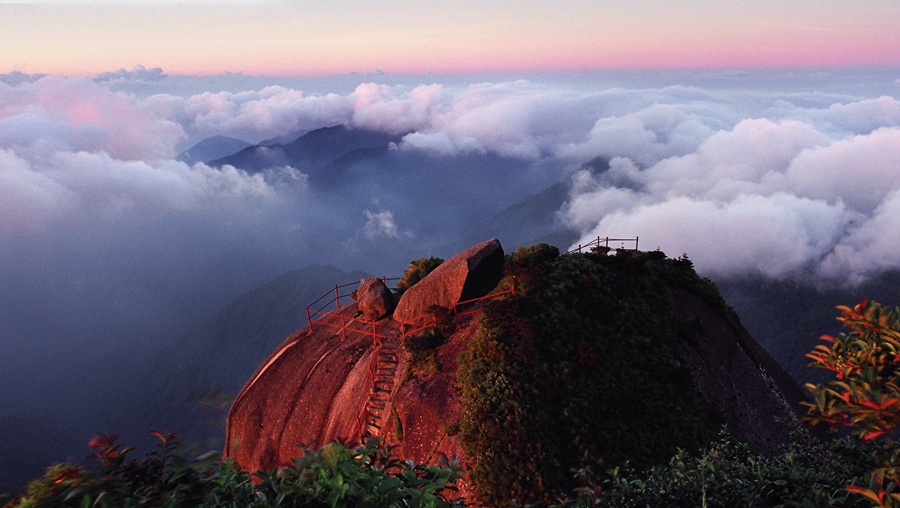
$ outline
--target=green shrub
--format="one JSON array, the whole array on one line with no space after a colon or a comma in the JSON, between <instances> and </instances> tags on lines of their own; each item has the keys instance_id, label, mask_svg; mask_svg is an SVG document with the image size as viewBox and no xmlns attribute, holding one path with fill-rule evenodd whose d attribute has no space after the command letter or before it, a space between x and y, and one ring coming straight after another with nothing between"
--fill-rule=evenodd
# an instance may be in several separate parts
<instances>
[{"instance_id":1,"label":"green shrub","mask_svg":"<svg viewBox=\"0 0 900 508\"><path fill-rule=\"evenodd\" d=\"M573 484L567 471L583 468L613 467L631 460L635 467L663 463L680 448L697 451L714 439L723 419L698 394L688 373L680 364L676 350L677 337L697 331L677 318L669 286L673 282L705 292L705 284L687 264L667 259L660 253L631 252L626 256L608 256L597 253L560 256L554 247L540 245L517 251L508 256L501 288L516 287L516 293L487 303L477 331L460 360L458 382L462 390L461 443L465 449L481 503L486 506L501 506L513 499L521 503L549 502L555 492L568 490Z\"/></svg>"},{"instance_id":2,"label":"green shrub","mask_svg":"<svg viewBox=\"0 0 900 508\"><path fill-rule=\"evenodd\" d=\"M177 435L155 433L161 442L157 448L142 458L130 459L131 449L120 446L115 436L98 438L90 442L95 451L90 455L98 464L96 471L77 466L61 464L50 468L44 476L30 483L21 497L4 506L20 508L31 507L276 507L421 507L438 508L463 506L462 500L455 499L455 484L461 473L454 461L443 461L441 466L417 464L410 460L402 461L393 456L389 448L372 439L366 445L352 449L338 443L328 445L317 451L308 450L290 466L251 474L243 471L231 462L220 462L214 452L188 460L177 448Z\"/></svg>"},{"instance_id":3,"label":"green shrub","mask_svg":"<svg viewBox=\"0 0 900 508\"><path fill-rule=\"evenodd\" d=\"M398 294L402 294L445 261L442 259L431 256L427 258L420 258L411 262L408 268L404 271L404 275L398 283L396 287Z\"/></svg>"},{"instance_id":4,"label":"green shrub","mask_svg":"<svg viewBox=\"0 0 900 508\"><path fill-rule=\"evenodd\" d=\"M866 465L872 459L874 450L860 447L848 439L827 442L810 436L807 432L797 429L790 444L782 454L772 457L753 453L747 445L734 441L723 429L718 440L701 453L692 454L680 449L666 464L642 469L627 466L613 469L599 478L590 470L579 470L576 475L581 484L570 497L558 501L550 506L574 508L597 506L611 506L629 508L656 506L692 508L706 506L810 508L827 507L863 507L867 504L844 489L845 483L865 477Z\"/></svg>"},{"instance_id":5,"label":"green shrub","mask_svg":"<svg viewBox=\"0 0 900 508\"><path fill-rule=\"evenodd\" d=\"M407 379L416 374L427 376L438 372L442 369L437 358L437 348L446 342L446 339L439 329L435 327L429 327L424 330L418 335L407 337L404 341L404 346L408 356L407 370L403 379Z\"/></svg>"}]
</instances>

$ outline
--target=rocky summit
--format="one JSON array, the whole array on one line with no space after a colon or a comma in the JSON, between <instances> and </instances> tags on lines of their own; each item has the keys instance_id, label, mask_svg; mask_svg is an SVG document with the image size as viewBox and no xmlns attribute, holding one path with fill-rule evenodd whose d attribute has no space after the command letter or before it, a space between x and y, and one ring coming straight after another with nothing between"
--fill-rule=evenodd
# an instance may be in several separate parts
<instances>
[{"instance_id":1,"label":"rocky summit","mask_svg":"<svg viewBox=\"0 0 900 508\"><path fill-rule=\"evenodd\" d=\"M549 491L568 488L569 470L588 463L612 467L625 460L648 463L677 449L703 446L724 423L734 436L763 450L774 451L788 440L789 428L775 421L793 421L802 393L776 362L752 339L709 281L698 277L688 261L667 259L661 252L580 253L560 256L558 250L545 244L506 255L496 239L477 244L445 262L405 292L393 312L363 311L366 291L358 290L356 302L336 308L286 339L259 367L236 398L227 418L224 455L249 471L286 465L303 453L301 445L315 448L335 440L358 442L374 436L394 446L400 457L434 463L440 455L457 456L468 473L459 493L479 506L498 506L511 497L530 502L548 499ZM530 454L512 469L502 458L519 453ZM494 485L493 474L503 475L506 491Z\"/></svg>"}]
</instances>

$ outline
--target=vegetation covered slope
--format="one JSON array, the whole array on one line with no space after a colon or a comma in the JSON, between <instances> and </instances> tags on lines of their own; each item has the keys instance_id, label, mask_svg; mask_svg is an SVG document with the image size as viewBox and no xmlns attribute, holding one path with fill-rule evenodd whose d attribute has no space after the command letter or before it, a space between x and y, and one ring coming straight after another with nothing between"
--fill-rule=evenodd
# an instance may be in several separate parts
<instances>
[{"instance_id":1,"label":"vegetation covered slope","mask_svg":"<svg viewBox=\"0 0 900 508\"><path fill-rule=\"evenodd\" d=\"M458 378L462 391L461 441L469 459L470 472L483 503L497 506L512 498L522 502L547 501L550 493L569 484L572 469L603 464L604 469L629 461L638 465L664 462L679 449L699 449L713 440L723 421L721 413L700 394L679 355L679 343L698 337L700 324L677 314L671 287L702 297L725 321L741 326L711 282L698 276L687 258L672 260L660 252L625 252L613 256L597 253L559 256L557 248L541 245L519 250L508 257L502 287L516 286L515 295L493 301L485 308L479 328L461 362Z\"/></svg>"}]
</instances>

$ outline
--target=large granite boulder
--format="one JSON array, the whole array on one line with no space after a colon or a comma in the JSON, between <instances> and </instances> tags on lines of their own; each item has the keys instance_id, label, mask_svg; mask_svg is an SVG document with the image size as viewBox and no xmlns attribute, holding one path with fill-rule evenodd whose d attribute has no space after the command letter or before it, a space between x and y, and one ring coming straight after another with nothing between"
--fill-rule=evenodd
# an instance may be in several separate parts
<instances>
[{"instance_id":1,"label":"large granite boulder","mask_svg":"<svg viewBox=\"0 0 900 508\"><path fill-rule=\"evenodd\" d=\"M434 306L449 309L459 302L483 296L496 286L502 276L504 253L500 242L495 238L473 246L446 261L405 292L398 303L393 315L394 320L404 324L416 324L417 319L429 312L430 308Z\"/></svg>"},{"instance_id":2,"label":"large granite boulder","mask_svg":"<svg viewBox=\"0 0 900 508\"><path fill-rule=\"evenodd\" d=\"M353 296L357 303L360 310L367 319L375 321L385 316L393 309L394 297L390 290L380 278L371 278L362 282L358 290L354 291Z\"/></svg>"}]
</instances>

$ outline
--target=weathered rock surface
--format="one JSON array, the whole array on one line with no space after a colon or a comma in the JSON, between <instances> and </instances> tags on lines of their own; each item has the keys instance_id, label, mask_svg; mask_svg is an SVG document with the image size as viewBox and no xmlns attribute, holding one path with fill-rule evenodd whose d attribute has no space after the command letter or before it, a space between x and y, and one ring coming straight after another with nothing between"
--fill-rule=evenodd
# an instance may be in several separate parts
<instances>
[{"instance_id":1,"label":"weathered rock surface","mask_svg":"<svg viewBox=\"0 0 900 508\"><path fill-rule=\"evenodd\" d=\"M367 319L371 321L376 321L387 315L392 310L394 302L394 295L381 279L377 278L370 278L361 283L359 289L354 292L354 297L360 310Z\"/></svg>"},{"instance_id":2,"label":"weathered rock surface","mask_svg":"<svg viewBox=\"0 0 900 508\"><path fill-rule=\"evenodd\" d=\"M341 318L348 320L359 312L356 303L342 307L335 315L327 316L288 338L260 366L235 399L226 422L225 456L233 458L245 469L251 471L288 464L302 453L299 444L318 448L335 439L354 440L360 431L359 415L369 396L366 387L366 376L373 357L372 336L365 333L341 332ZM400 331L393 321L388 320L379 326L378 332L397 336Z\"/></svg>"},{"instance_id":3,"label":"weathered rock surface","mask_svg":"<svg viewBox=\"0 0 900 508\"><path fill-rule=\"evenodd\" d=\"M504 256L502 247L498 239L492 239L471 247L446 261L405 292L398 303L393 315L394 320L403 323L413 323L433 306L449 309L459 302L483 296L489 292L501 278Z\"/></svg>"}]
</instances>

